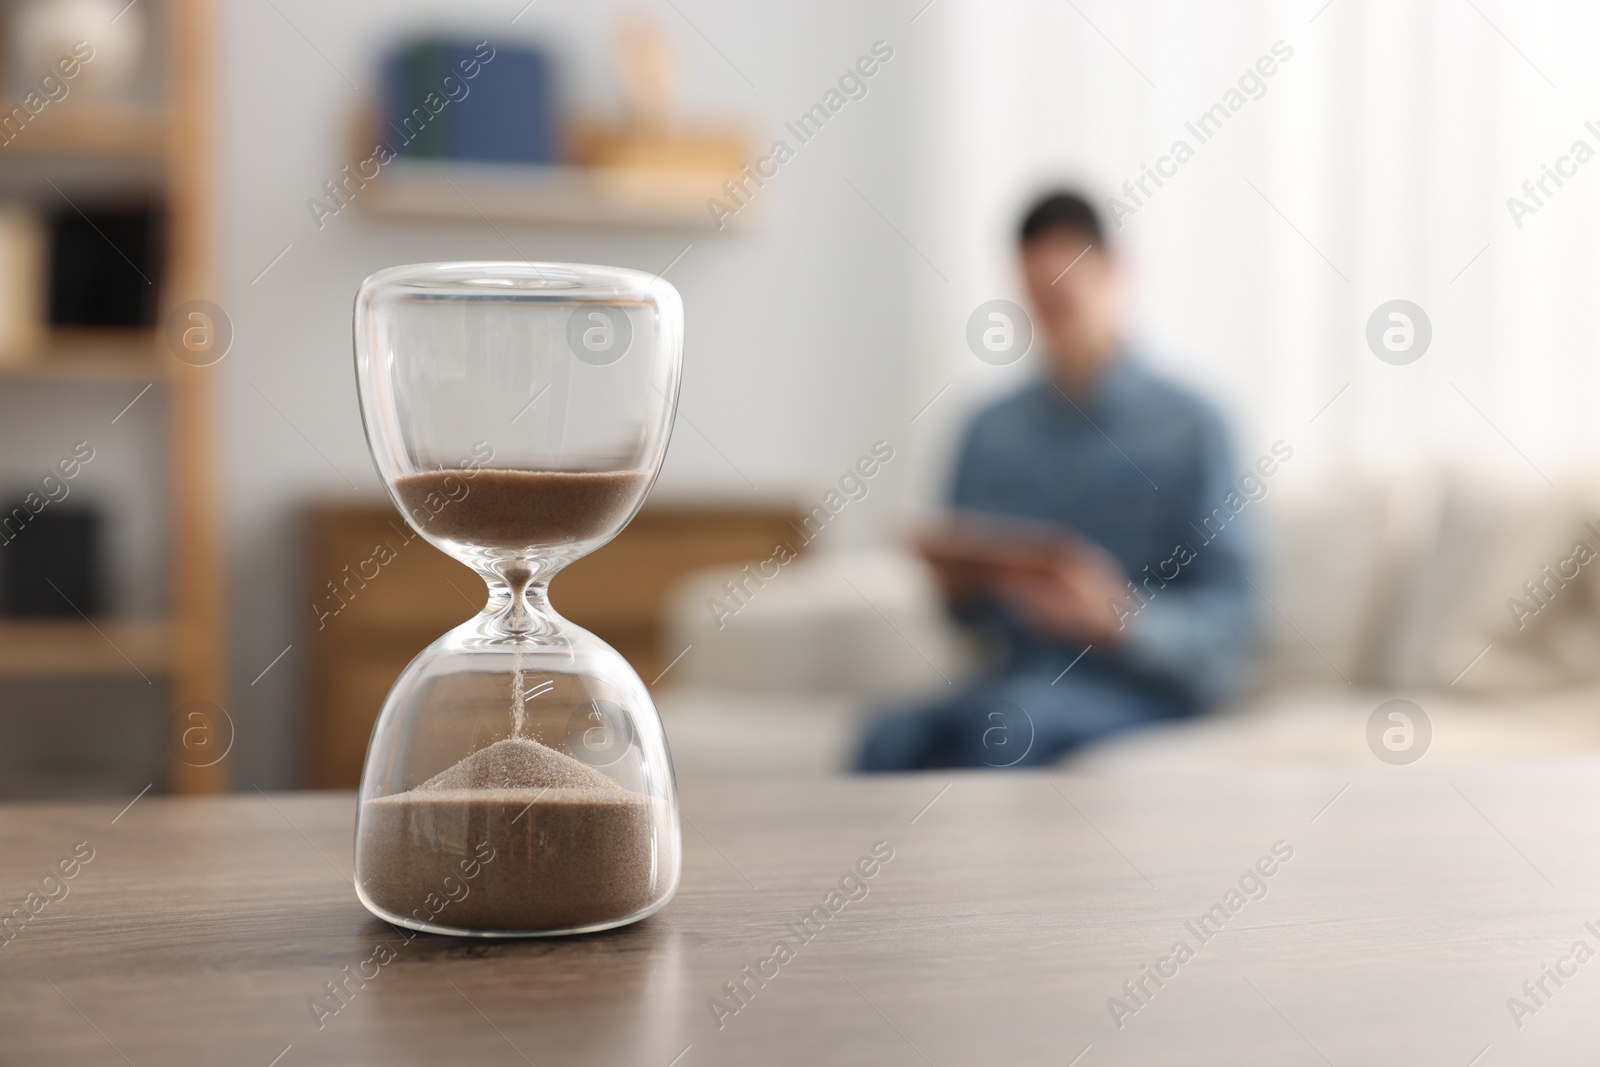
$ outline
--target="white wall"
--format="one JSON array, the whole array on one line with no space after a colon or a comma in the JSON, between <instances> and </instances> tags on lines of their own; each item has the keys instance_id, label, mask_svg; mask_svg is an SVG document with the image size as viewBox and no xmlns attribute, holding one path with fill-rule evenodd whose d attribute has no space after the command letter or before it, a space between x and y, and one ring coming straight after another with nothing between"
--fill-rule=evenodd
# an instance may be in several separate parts
<instances>
[{"instance_id":1,"label":"white wall","mask_svg":"<svg viewBox=\"0 0 1600 1067\"><path fill-rule=\"evenodd\" d=\"M226 497L231 538L239 785L294 785L304 727L309 607L298 520L308 501L378 492L360 429L350 353L350 302L362 277L389 264L441 259L528 258L601 262L659 271L693 243L667 276L685 295L688 321L682 412L656 498L757 497L809 502L876 438L902 444L913 405L906 394L906 274L917 258L846 179L902 230L911 228L909 137L921 29L903 12L832 0L772 8L723 0L644 4L668 34L680 59L689 111L711 118L744 118L757 145L765 146L879 38L891 42L897 55L872 81L869 96L848 106L762 190L748 227L729 232L657 233L501 226L398 223L345 211L318 231L305 204L346 159L351 116L373 82L377 47L405 31L429 27L500 40L529 35L560 42L579 101L603 106L609 96L613 2L539 0L511 24L525 0L235 3L227 4L221 105L226 122L224 302L235 322L237 342L224 363ZM870 538L891 522L895 469L827 535L838 542ZM250 681L291 643L291 651L256 684ZM291 249L264 277L252 282L286 245Z\"/></svg>"}]
</instances>

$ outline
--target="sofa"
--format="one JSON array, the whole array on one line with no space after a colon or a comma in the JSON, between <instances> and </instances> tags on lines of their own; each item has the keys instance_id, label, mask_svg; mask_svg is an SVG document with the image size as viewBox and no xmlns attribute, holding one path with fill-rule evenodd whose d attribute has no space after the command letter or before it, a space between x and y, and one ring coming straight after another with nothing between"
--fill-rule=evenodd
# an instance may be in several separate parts
<instances>
[{"instance_id":1,"label":"sofa","mask_svg":"<svg viewBox=\"0 0 1600 1067\"><path fill-rule=\"evenodd\" d=\"M1443 761L1546 757L1600 748L1600 490L1572 476L1557 489L1527 471L1494 476L1461 470L1390 479L1322 474L1312 492L1279 487L1251 507L1258 512L1260 635L1248 681L1230 705L1200 718L1119 735L1067 757L1080 770L1141 772L1204 764L1397 762L1388 730L1403 722L1414 758ZM865 722L875 709L945 688L978 663L978 653L941 610L931 577L915 557L894 546L804 555L766 579L734 567L691 573L672 590L667 613L668 648L687 651L657 695L679 772L686 779L848 772Z\"/></svg>"}]
</instances>

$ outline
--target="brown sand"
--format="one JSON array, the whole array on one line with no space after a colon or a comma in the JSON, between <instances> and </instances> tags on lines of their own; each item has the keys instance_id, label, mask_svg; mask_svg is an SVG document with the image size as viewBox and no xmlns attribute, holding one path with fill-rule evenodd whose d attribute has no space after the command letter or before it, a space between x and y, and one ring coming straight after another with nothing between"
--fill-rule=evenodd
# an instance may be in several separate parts
<instances>
[{"instance_id":1,"label":"brown sand","mask_svg":"<svg viewBox=\"0 0 1600 1067\"><path fill-rule=\"evenodd\" d=\"M393 486L404 508L431 535L479 547L517 549L538 545L558 545L604 537L620 526L646 489L652 473L645 470L593 471L468 470L440 469L401 476Z\"/></svg>"},{"instance_id":2,"label":"brown sand","mask_svg":"<svg viewBox=\"0 0 1600 1067\"><path fill-rule=\"evenodd\" d=\"M470 755L453 766L417 786L413 792L436 792L454 790L532 789L571 789L610 793L627 792L609 777L576 759L538 742L526 739L512 738L496 742Z\"/></svg>"},{"instance_id":3,"label":"brown sand","mask_svg":"<svg viewBox=\"0 0 1600 1067\"><path fill-rule=\"evenodd\" d=\"M409 791L365 802L357 845L359 883L367 898L385 912L438 926L472 930L537 932L584 927L624 919L660 900L670 888L671 838L655 833L662 802L630 791L577 760L531 739L511 738L487 746ZM486 856L493 849L493 859L475 865L474 856ZM477 865L476 877L463 875Z\"/></svg>"}]
</instances>

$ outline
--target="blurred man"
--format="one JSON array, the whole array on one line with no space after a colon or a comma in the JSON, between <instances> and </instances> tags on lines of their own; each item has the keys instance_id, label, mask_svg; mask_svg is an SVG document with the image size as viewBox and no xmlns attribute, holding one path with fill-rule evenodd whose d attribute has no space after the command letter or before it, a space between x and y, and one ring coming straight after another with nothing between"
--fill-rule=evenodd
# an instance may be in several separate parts
<instances>
[{"instance_id":1,"label":"blurred man","mask_svg":"<svg viewBox=\"0 0 1600 1067\"><path fill-rule=\"evenodd\" d=\"M1247 517L1223 505L1238 481L1225 424L1208 404L1138 361L1122 337L1122 276L1095 209L1080 196L1056 193L1030 210L1020 228L1021 263L1044 363L1040 379L979 412L967 433L954 480L951 521L922 539L921 549L939 577L952 612L990 637L1001 658L998 668L930 706L885 716L870 731L859 762L864 771L1044 764L1092 739L1147 723L1192 715L1212 706L1235 686L1252 638L1254 594L1248 585Z\"/></svg>"}]
</instances>

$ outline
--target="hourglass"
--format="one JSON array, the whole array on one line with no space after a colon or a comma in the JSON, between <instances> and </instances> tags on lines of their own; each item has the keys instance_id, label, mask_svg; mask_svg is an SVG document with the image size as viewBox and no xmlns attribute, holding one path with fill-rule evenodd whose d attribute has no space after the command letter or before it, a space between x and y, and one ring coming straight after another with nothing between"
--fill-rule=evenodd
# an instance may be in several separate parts
<instances>
[{"instance_id":1,"label":"hourglass","mask_svg":"<svg viewBox=\"0 0 1600 1067\"><path fill-rule=\"evenodd\" d=\"M677 887L681 848L674 775L660 720L642 681L619 653L551 608L546 588L557 571L613 538L635 514L660 468L669 436L681 368L682 306L675 288L653 275L615 268L565 264L488 262L410 265L381 271L362 283L355 305L355 355L364 428L377 468L406 521L426 540L476 571L489 587L484 610L432 643L406 667L387 696L371 737L359 795L354 882L361 901L377 916L404 927L457 935L512 936L585 932L627 924L662 908Z\"/></svg>"}]
</instances>

